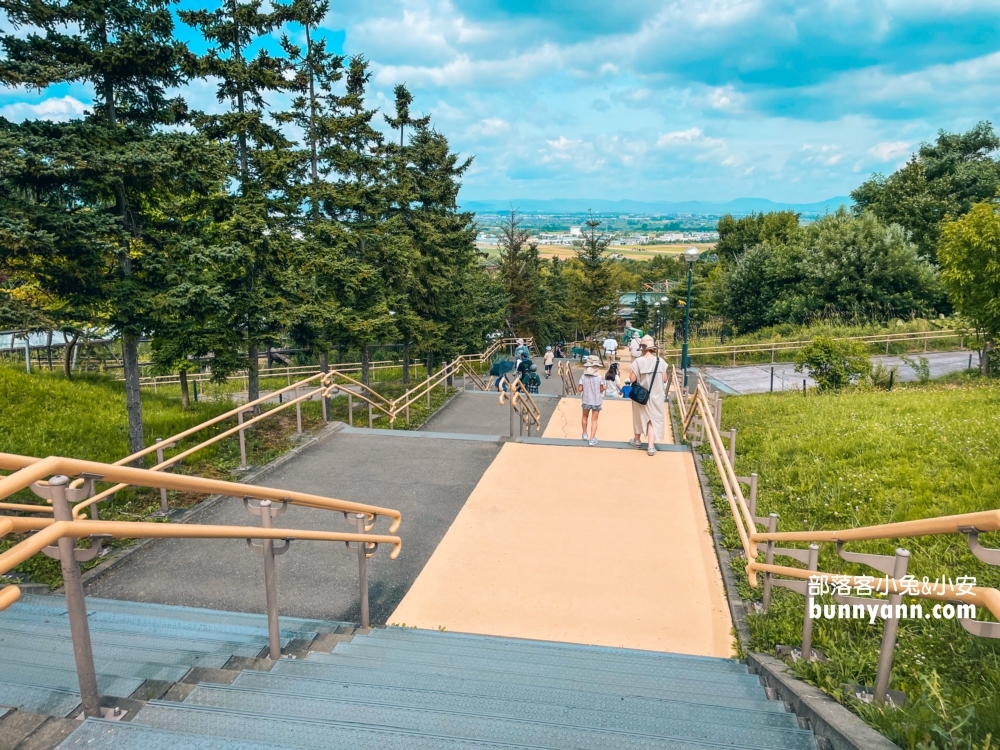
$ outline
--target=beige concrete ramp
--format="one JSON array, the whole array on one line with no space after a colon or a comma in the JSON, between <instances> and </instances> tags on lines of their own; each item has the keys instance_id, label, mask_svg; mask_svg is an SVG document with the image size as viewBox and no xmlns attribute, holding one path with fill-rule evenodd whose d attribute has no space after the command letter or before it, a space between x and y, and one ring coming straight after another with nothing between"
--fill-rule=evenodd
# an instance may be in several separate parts
<instances>
[{"instance_id":1,"label":"beige concrete ramp","mask_svg":"<svg viewBox=\"0 0 1000 750\"><path fill-rule=\"evenodd\" d=\"M598 425L598 441L626 442L634 437L632 422L632 402L627 399L618 398L612 399L604 399ZM548 438L581 439L581 398L562 398L550 419L542 436ZM671 423L668 413L665 420L664 442L673 443Z\"/></svg>"},{"instance_id":2,"label":"beige concrete ramp","mask_svg":"<svg viewBox=\"0 0 1000 750\"><path fill-rule=\"evenodd\" d=\"M424 628L716 656L732 656L731 622L692 459L688 452L662 452L651 458L643 451L611 448L507 443L490 466L418 578L388 622Z\"/></svg>"}]
</instances>

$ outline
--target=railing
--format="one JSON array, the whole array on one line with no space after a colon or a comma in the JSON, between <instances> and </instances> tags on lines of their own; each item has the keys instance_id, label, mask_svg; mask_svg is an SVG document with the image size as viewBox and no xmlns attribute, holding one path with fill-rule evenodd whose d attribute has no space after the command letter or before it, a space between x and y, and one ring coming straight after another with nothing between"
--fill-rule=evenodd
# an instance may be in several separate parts
<instances>
[{"instance_id":1,"label":"railing","mask_svg":"<svg viewBox=\"0 0 1000 750\"><path fill-rule=\"evenodd\" d=\"M541 428L541 414L539 409L526 388L516 376L505 378L506 387L499 390L499 405L510 404L510 438L515 437L515 429L521 437L527 429L527 436L531 437L532 424L538 432Z\"/></svg>"},{"instance_id":2,"label":"railing","mask_svg":"<svg viewBox=\"0 0 1000 750\"><path fill-rule=\"evenodd\" d=\"M37 458L0 453L0 468L15 472L0 478L0 499L27 488L50 502L52 518L0 516L0 538L12 532L31 535L0 554L0 575L39 553L61 560L64 588L84 715L98 717L102 716L83 588L80 563L96 558L101 548L96 541L109 538L245 539L248 545L263 555L269 650L271 659L281 658L280 636L274 556L286 553L294 540L342 542L357 549L359 562L361 625L368 628L367 558L372 556L380 543L393 546L389 559L396 559L401 551L401 540L395 535L365 533L367 522L381 515L392 518L391 531L399 527L400 512L386 508L295 492L190 476L178 476L150 470L59 457ZM91 482L98 481L241 497L250 512L261 517L261 528L252 527L85 520L74 517L69 476L76 476ZM356 524L356 532L340 532L273 528L273 518L283 513L290 504L341 512ZM20 588L13 584L0 588L0 611L20 598ZM93 542L90 548L76 547L76 541L87 537Z\"/></svg>"},{"instance_id":3,"label":"railing","mask_svg":"<svg viewBox=\"0 0 1000 750\"><path fill-rule=\"evenodd\" d=\"M696 433L696 438L708 442L747 563L746 571L751 587L759 586L758 574L764 574L763 607L768 610L772 586L786 587L806 597L801 654L807 660L814 658L811 644L814 601L817 591L816 579L835 580L840 587L856 588L860 586L887 596L887 600L834 594L834 599L842 608L878 604L877 614L885 621L873 697L878 705L886 701L899 619L906 616L902 596L973 606L957 610L959 622L966 631L978 637L1000 638L1000 623L975 620L976 605L983 606L1000 621L1000 591L993 588L950 583L937 585L929 592L908 572L909 552L899 547L893 556L849 552L843 549L848 542L963 533L974 556L991 565L1000 565L1000 550L981 547L978 540L979 533L1000 530L1000 510L987 511L847 529L777 532L778 516L774 512L765 517L756 515L757 475L737 476L734 469L736 430L729 431L730 445L727 451L720 428L721 408L711 405L709 391L699 371L689 402L685 398L674 366L672 376L684 434ZM866 565L884 574L884 578L823 573L818 568L819 543L836 543L838 555L846 561ZM774 556L784 556L805 564L806 568L774 565ZM779 548L779 542L810 543L809 549ZM744 483L750 487L749 502L741 489ZM757 524L767 527L766 533L757 531Z\"/></svg>"},{"instance_id":4,"label":"railing","mask_svg":"<svg viewBox=\"0 0 1000 750\"><path fill-rule=\"evenodd\" d=\"M738 355L749 355L770 354L770 362L774 363L778 354L801 350L812 343L811 339L793 341L768 342L734 345L723 345L700 347L688 347L689 358L727 355L732 357L732 365L736 364ZM833 338L834 341L852 341L871 346L885 344L885 354L889 355L892 344L923 343L923 351L927 351L929 341L955 340L963 349L965 333L955 330L944 330L890 334L882 334ZM662 353L663 358L675 358L679 365L682 348L665 348Z\"/></svg>"}]
</instances>

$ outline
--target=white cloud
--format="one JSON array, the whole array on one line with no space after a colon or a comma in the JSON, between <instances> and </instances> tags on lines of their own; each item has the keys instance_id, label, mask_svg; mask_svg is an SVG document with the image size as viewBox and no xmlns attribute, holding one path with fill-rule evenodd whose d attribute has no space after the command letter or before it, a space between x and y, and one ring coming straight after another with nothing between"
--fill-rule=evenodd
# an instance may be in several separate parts
<instances>
[{"instance_id":1,"label":"white cloud","mask_svg":"<svg viewBox=\"0 0 1000 750\"><path fill-rule=\"evenodd\" d=\"M0 107L0 116L14 122L20 122L27 119L37 119L62 122L81 117L88 110L90 106L69 95L61 97L46 99L36 103L22 102L17 102Z\"/></svg>"},{"instance_id":2,"label":"white cloud","mask_svg":"<svg viewBox=\"0 0 1000 750\"><path fill-rule=\"evenodd\" d=\"M495 136L504 133L510 129L510 123L498 117L490 117L482 120L474 124L469 130L470 135L491 136Z\"/></svg>"},{"instance_id":3,"label":"white cloud","mask_svg":"<svg viewBox=\"0 0 1000 750\"><path fill-rule=\"evenodd\" d=\"M703 149L725 149L725 140L705 136L701 129L697 127L692 128L664 133L659 136L656 142L657 147L663 148L682 147L695 147Z\"/></svg>"},{"instance_id":4,"label":"white cloud","mask_svg":"<svg viewBox=\"0 0 1000 750\"><path fill-rule=\"evenodd\" d=\"M904 141L893 141L889 142L882 142L877 144L868 150L868 154L875 158L880 162L885 162L896 159L909 153L911 143Z\"/></svg>"}]
</instances>

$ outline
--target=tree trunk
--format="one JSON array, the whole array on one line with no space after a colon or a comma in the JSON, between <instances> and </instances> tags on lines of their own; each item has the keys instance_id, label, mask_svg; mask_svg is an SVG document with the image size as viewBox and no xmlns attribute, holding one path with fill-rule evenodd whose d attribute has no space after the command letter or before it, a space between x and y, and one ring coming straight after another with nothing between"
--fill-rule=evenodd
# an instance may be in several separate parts
<instances>
[{"instance_id":1,"label":"tree trunk","mask_svg":"<svg viewBox=\"0 0 1000 750\"><path fill-rule=\"evenodd\" d=\"M260 399L258 349L256 343L248 343L248 361L247 378L248 388L247 397L248 403ZM259 406L252 409L255 415L260 414Z\"/></svg>"},{"instance_id":2,"label":"tree trunk","mask_svg":"<svg viewBox=\"0 0 1000 750\"><path fill-rule=\"evenodd\" d=\"M326 350L319 354L319 367L320 371L325 373L329 371L329 354Z\"/></svg>"},{"instance_id":3,"label":"tree trunk","mask_svg":"<svg viewBox=\"0 0 1000 750\"><path fill-rule=\"evenodd\" d=\"M133 334L122 334L123 368L125 380L126 400L126 407L128 418L129 444L130 453L138 452L145 447L142 419L140 376L138 360L138 337Z\"/></svg>"},{"instance_id":4,"label":"tree trunk","mask_svg":"<svg viewBox=\"0 0 1000 750\"><path fill-rule=\"evenodd\" d=\"M363 346L361 349L361 381L366 387L369 383L370 355L368 346Z\"/></svg>"},{"instance_id":5,"label":"tree trunk","mask_svg":"<svg viewBox=\"0 0 1000 750\"><path fill-rule=\"evenodd\" d=\"M428 352L426 359L426 372L427 378L430 378L433 372L433 365L434 357L433 353Z\"/></svg>"},{"instance_id":6,"label":"tree trunk","mask_svg":"<svg viewBox=\"0 0 1000 750\"><path fill-rule=\"evenodd\" d=\"M188 409L190 405L188 381L187 371L182 368L179 372L179 376L181 396L181 401L182 409Z\"/></svg>"},{"instance_id":7,"label":"tree trunk","mask_svg":"<svg viewBox=\"0 0 1000 750\"><path fill-rule=\"evenodd\" d=\"M48 365L48 370L51 372L53 369L52 344L53 332L51 330L47 332L47 338L46 349Z\"/></svg>"},{"instance_id":8,"label":"tree trunk","mask_svg":"<svg viewBox=\"0 0 1000 750\"><path fill-rule=\"evenodd\" d=\"M402 353L402 383L405 385L409 384L410 380L410 375L409 371L410 367L409 346L409 342L403 344Z\"/></svg>"},{"instance_id":9,"label":"tree trunk","mask_svg":"<svg viewBox=\"0 0 1000 750\"><path fill-rule=\"evenodd\" d=\"M991 371L991 355L994 347L992 339L986 339L983 348L980 353L980 371L983 376L989 376Z\"/></svg>"},{"instance_id":10,"label":"tree trunk","mask_svg":"<svg viewBox=\"0 0 1000 750\"><path fill-rule=\"evenodd\" d=\"M64 348L63 367L64 376L68 379L72 379L72 368L73 352L79 338L79 333L74 333L70 342L66 344Z\"/></svg>"}]
</instances>

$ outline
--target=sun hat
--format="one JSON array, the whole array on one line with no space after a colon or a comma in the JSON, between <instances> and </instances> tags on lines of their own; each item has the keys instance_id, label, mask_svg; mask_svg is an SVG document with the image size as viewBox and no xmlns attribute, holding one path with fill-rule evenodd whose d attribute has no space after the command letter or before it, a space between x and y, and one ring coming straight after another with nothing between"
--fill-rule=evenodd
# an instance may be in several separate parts
<instances>
[{"instance_id":1,"label":"sun hat","mask_svg":"<svg viewBox=\"0 0 1000 750\"><path fill-rule=\"evenodd\" d=\"M546 351L548 351L552 350L552 346L546 346Z\"/></svg>"},{"instance_id":2,"label":"sun hat","mask_svg":"<svg viewBox=\"0 0 1000 750\"><path fill-rule=\"evenodd\" d=\"M523 345L524 343L524 339L522 338L518 338L517 337L516 342L519 345Z\"/></svg>"},{"instance_id":3,"label":"sun hat","mask_svg":"<svg viewBox=\"0 0 1000 750\"><path fill-rule=\"evenodd\" d=\"M640 343L642 348L645 350L656 350L657 346L656 342L653 337L647 334L648 335L643 336Z\"/></svg>"},{"instance_id":4,"label":"sun hat","mask_svg":"<svg viewBox=\"0 0 1000 750\"><path fill-rule=\"evenodd\" d=\"M639 333L634 331L632 334L632 338L635 339L639 339Z\"/></svg>"},{"instance_id":5,"label":"sun hat","mask_svg":"<svg viewBox=\"0 0 1000 750\"><path fill-rule=\"evenodd\" d=\"M589 355L586 360L584 374L591 375L598 374L598 370L600 367L600 358L595 355Z\"/></svg>"}]
</instances>

